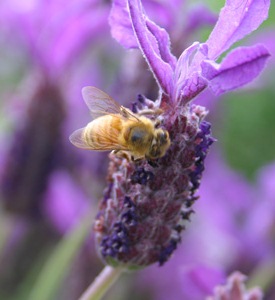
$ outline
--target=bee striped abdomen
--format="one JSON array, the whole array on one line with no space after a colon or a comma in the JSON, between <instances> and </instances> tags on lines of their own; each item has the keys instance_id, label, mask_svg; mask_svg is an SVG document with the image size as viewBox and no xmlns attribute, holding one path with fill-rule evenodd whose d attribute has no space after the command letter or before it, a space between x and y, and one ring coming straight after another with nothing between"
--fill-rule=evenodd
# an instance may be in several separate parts
<instances>
[{"instance_id":1,"label":"bee striped abdomen","mask_svg":"<svg viewBox=\"0 0 275 300\"><path fill-rule=\"evenodd\" d=\"M117 147L119 135L121 131L121 119L111 115L108 115L97 118L89 123L85 129L84 134L84 139L89 147L96 149L99 148L113 149Z\"/></svg>"}]
</instances>

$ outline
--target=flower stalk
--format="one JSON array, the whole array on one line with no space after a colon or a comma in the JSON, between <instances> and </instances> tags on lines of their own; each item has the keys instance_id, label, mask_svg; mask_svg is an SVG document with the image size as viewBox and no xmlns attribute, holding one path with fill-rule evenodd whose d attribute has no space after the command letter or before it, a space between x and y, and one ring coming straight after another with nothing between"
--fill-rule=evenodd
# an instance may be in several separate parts
<instances>
[{"instance_id":1,"label":"flower stalk","mask_svg":"<svg viewBox=\"0 0 275 300\"><path fill-rule=\"evenodd\" d=\"M120 276L124 269L122 268L115 268L108 266L106 266L90 285L86 290L80 297L78 300L100 300L114 283Z\"/></svg>"}]
</instances>

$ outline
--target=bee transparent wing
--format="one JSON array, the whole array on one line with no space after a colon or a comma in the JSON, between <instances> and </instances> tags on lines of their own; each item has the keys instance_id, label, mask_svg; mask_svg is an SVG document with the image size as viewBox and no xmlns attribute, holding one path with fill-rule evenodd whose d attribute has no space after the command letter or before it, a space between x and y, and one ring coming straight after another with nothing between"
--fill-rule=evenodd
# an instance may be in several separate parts
<instances>
[{"instance_id":1,"label":"bee transparent wing","mask_svg":"<svg viewBox=\"0 0 275 300\"><path fill-rule=\"evenodd\" d=\"M82 93L84 100L88 107L90 111L93 120L94 119L104 115L111 114L111 115L125 118L130 119L130 118L135 120L139 122L139 120L131 111L117 103L114 99L104 92L99 89L94 87L89 86L82 89Z\"/></svg>"},{"instance_id":2,"label":"bee transparent wing","mask_svg":"<svg viewBox=\"0 0 275 300\"><path fill-rule=\"evenodd\" d=\"M97 141L95 141L90 144L87 143L84 137L84 132L85 128L81 128L73 132L69 138L70 142L75 146L82 149L92 150L99 151L123 150L127 151L128 149L127 147L119 144L117 140L117 137L118 133L115 129L111 128L106 133L104 130L100 131L97 132Z\"/></svg>"},{"instance_id":3,"label":"bee transparent wing","mask_svg":"<svg viewBox=\"0 0 275 300\"><path fill-rule=\"evenodd\" d=\"M82 93L84 100L88 107L90 111L93 120L94 119L104 115L111 114L120 114L121 112L121 106L107 94L97 88L88 86L82 89Z\"/></svg>"},{"instance_id":4,"label":"bee transparent wing","mask_svg":"<svg viewBox=\"0 0 275 300\"><path fill-rule=\"evenodd\" d=\"M75 146L79 148L86 149L91 149L91 148L85 141L83 137L83 135L85 128L82 128L75 131L70 135L69 139L71 143Z\"/></svg>"}]
</instances>

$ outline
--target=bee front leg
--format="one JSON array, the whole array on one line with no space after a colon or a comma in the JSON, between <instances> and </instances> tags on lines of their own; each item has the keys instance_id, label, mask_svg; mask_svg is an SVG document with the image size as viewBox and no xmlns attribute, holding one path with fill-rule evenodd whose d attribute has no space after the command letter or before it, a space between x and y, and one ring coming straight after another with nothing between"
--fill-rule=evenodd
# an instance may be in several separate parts
<instances>
[{"instance_id":1,"label":"bee front leg","mask_svg":"<svg viewBox=\"0 0 275 300\"><path fill-rule=\"evenodd\" d=\"M159 108L155 108L157 109L146 109L142 110L139 112L137 113L140 115L151 115L158 116L162 114L163 112L163 110Z\"/></svg>"},{"instance_id":2,"label":"bee front leg","mask_svg":"<svg viewBox=\"0 0 275 300\"><path fill-rule=\"evenodd\" d=\"M154 123L154 127L157 128L161 125L162 121L163 120L161 120L158 118L157 118Z\"/></svg>"}]
</instances>

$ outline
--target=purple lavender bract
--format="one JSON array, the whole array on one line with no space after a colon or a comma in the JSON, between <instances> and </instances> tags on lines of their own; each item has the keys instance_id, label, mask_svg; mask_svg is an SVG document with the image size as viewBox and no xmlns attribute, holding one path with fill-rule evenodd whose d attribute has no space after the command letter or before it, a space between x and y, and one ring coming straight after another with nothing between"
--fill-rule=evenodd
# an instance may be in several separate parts
<instances>
[{"instance_id":1,"label":"purple lavender bract","mask_svg":"<svg viewBox=\"0 0 275 300\"><path fill-rule=\"evenodd\" d=\"M199 186L204 166L204 161L210 145L215 141L211 136L209 123L203 120L206 112L201 106L189 106L173 112L164 116L164 126L169 132L172 143L165 156L152 163L145 161L136 164L109 154L111 159L108 178L109 186L100 205L100 209L95 226L98 246L101 256L110 264L125 264L129 267L144 266L157 262L161 265L166 262L175 249L180 241L180 233L184 228L184 224L192 212L191 206L198 197L194 194Z\"/></svg>"}]
</instances>

